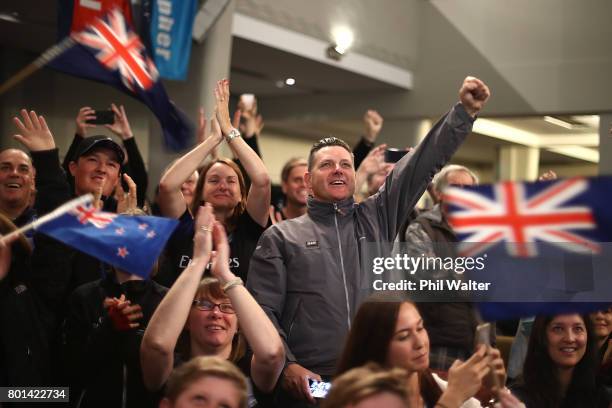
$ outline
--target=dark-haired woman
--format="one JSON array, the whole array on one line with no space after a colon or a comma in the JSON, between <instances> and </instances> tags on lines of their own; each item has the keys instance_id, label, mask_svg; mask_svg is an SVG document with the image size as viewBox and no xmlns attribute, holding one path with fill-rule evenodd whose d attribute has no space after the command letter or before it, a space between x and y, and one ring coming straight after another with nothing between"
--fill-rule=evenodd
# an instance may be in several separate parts
<instances>
[{"instance_id":1,"label":"dark-haired woman","mask_svg":"<svg viewBox=\"0 0 612 408\"><path fill-rule=\"evenodd\" d=\"M251 149L232 125L230 120L228 104L229 98L229 83L225 80L219 81L215 89L216 104L216 117L212 119L210 134L197 146L175 162L160 180L158 202L162 216L180 219L180 223L168 244L168 256L173 264L157 278L160 283L170 286L181 272L187 267L193 252L194 221L192 216L203 202L211 204L217 221L223 224L230 239L230 269L236 275L246 281L250 258L261 235L268 222L268 212L271 190L270 179L266 168L259 156ZM238 166L231 160L222 158L211 161L201 170L195 189L190 209L187 206L181 187L193 174L214 149L224 138L234 154L240 161L251 181L250 188L247 192L243 175ZM205 132L206 122L201 112L200 117L200 132Z\"/></svg>"},{"instance_id":2,"label":"dark-haired woman","mask_svg":"<svg viewBox=\"0 0 612 408\"><path fill-rule=\"evenodd\" d=\"M407 385L411 407L447 408L470 407L481 407L479 401L471 397L479 390L486 375L490 373L492 366L502 385L505 379L505 369L498 350L481 347L465 362L455 361L449 370L448 383L429 370L429 340L420 315L415 305L407 301L388 301L384 299L370 299L361 306L355 318L339 364L337 374L341 374L355 367L361 366L369 362L375 362L386 367L399 367L405 369L409 375ZM502 401L502 407L517 407L521 404L513 397L505 395Z\"/></svg>"},{"instance_id":3,"label":"dark-haired woman","mask_svg":"<svg viewBox=\"0 0 612 408\"><path fill-rule=\"evenodd\" d=\"M596 383L597 360L596 355L595 337L591 321L588 317L576 314L552 316L540 316L535 319L531 333L527 354L524 365L522 378L517 385L513 387L513 392L525 402L528 408L583 408L607 407L608 403Z\"/></svg>"}]
</instances>

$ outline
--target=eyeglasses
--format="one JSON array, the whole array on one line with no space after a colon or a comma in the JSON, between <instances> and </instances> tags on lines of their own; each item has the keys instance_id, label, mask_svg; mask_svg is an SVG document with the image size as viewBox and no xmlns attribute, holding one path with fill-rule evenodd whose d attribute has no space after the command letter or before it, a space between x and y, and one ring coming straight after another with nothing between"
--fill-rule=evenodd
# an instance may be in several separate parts
<instances>
[{"instance_id":1,"label":"eyeglasses","mask_svg":"<svg viewBox=\"0 0 612 408\"><path fill-rule=\"evenodd\" d=\"M228 314L235 314L235 311L231 303L221 303L217 304L205 299L198 299L193 301L193 303L199 310L206 311L212 311L215 307L219 307L220 312Z\"/></svg>"}]
</instances>

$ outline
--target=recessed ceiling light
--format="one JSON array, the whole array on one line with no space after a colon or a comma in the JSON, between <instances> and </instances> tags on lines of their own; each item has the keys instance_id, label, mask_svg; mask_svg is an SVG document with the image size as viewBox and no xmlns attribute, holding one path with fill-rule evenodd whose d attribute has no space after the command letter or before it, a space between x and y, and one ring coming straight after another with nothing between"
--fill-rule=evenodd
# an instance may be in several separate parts
<instances>
[{"instance_id":1,"label":"recessed ceiling light","mask_svg":"<svg viewBox=\"0 0 612 408\"><path fill-rule=\"evenodd\" d=\"M290 77L285 79L285 84L289 86L290 86L294 85L296 81L295 80L295 79Z\"/></svg>"}]
</instances>

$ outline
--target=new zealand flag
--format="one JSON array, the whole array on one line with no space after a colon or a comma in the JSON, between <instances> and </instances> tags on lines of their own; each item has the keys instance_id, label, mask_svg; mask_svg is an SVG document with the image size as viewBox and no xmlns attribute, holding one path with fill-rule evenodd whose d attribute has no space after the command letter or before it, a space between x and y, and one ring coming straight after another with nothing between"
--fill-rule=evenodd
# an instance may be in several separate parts
<instances>
[{"instance_id":1,"label":"new zealand flag","mask_svg":"<svg viewBox=\"0 0 612 408\"><path fill-rule=\"evenodd\" d=\"M157 117L163 130L166 146L177 151L184 149L192 145L194 129L188 118L169 99L161 82L156 68L139 37L130 28L119 9L114 9L102 18L97 18L82 31L72 33L71 37L76 43L49 62L48 66L68 74L109 84L125 92L146 104Z\"/></svg>"},{"instance_id":2,"label":"new zealand flag","mask_svg":"<svg viewBox=\"0 0 612 408\"><path fill-rule=\"evenodd\" d=\"M467 278L491 283L489 291L474 295L484 319L493 320L546 313L581 312L601 308L602 304L612 303L612 206L612 177L580 178L533 183L504 182L496 185L463 188L451 187L445 190L443 199L450 224L461 241L457 252L464 257L482 257L486 260L484 269L466 274Z\"/></svg>"},{"instance_id":3,"label":"new zealand flag","mask_svg":"<svg viewBox=\"0 0 612 408\"><path fill-rule=\"evenodd\" d=\"M102 212L89 205L80 205L58 217L37 227L37 230L70 246L124 271L138 275L146 279L149 275L154 264L179 221L167 218L147 216L131 216Z\"/></svg>"}]
</instances>

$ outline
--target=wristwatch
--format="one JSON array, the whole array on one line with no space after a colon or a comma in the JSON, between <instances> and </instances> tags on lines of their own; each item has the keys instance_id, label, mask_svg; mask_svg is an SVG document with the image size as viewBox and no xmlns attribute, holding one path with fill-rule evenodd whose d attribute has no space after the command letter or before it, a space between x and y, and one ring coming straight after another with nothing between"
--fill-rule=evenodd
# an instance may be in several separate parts
<instances>
[{"instance_id":1,"label":"wristwatch","mask_svg":"<svg viewBox=\"0 0 612 408\"><path fill-rule=\"evenodd\" d=\"M232 141L234 139L241 136L240 132L237 129L233 128L229 131L229 132L225 137L225 138L228 143Z\"/></svg>"}]
</instances>

